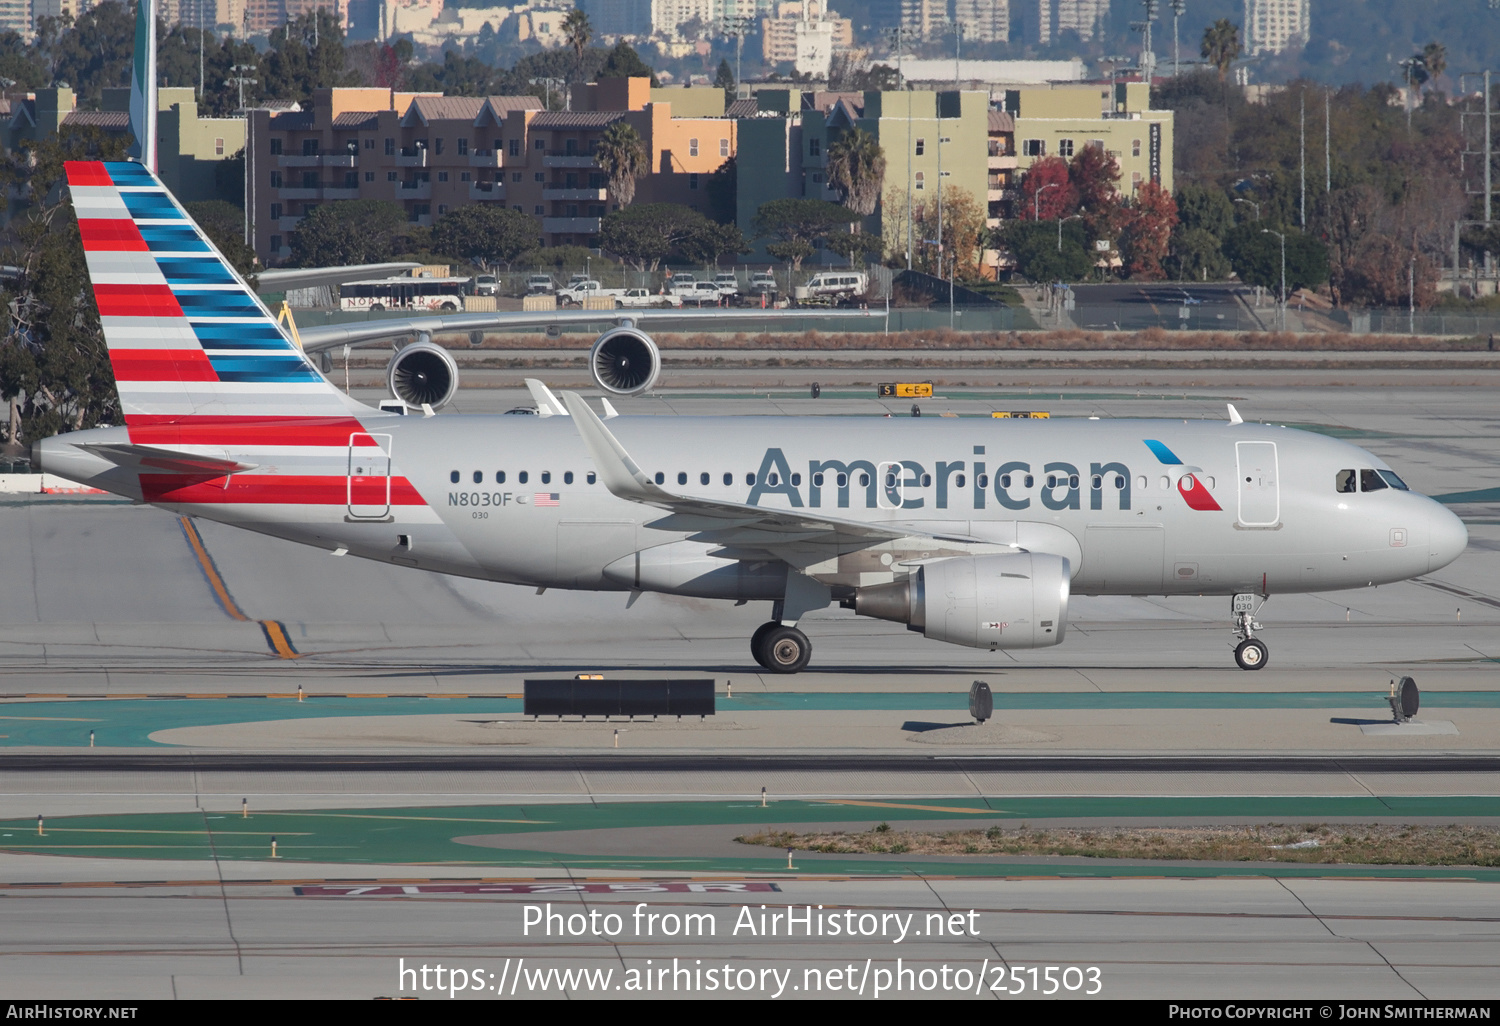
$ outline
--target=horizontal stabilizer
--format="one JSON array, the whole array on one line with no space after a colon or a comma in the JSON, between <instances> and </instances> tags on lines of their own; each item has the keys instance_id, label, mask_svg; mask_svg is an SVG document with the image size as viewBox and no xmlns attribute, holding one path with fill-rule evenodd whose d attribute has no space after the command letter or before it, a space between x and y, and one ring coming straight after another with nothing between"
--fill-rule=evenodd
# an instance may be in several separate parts
<instances>
[{"instance_id":1,"label":"horizontal stabilizer","mask_svg":"<svg viewBox=\"0 0 1500 1026\"><path fill-rule=\"evenodd\" d=\"M158 472L198 476L224 476L256 469L257 464L241 462L233 459L137 444L81 444L76 446L124 468L145 472Z\"/></svg>"}]
</instances>

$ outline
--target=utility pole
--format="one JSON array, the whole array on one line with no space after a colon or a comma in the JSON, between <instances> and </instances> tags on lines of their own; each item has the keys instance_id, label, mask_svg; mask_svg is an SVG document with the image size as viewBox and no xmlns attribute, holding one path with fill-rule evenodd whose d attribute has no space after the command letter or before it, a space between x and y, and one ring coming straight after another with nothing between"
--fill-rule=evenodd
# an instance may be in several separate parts
<instances>
[{"instance_id":1,"label":"utility pole","mask_svg":"<svg viewBox=\"0 0 1500 1026\"><path fill-rule=\"evenodd\" d=\"M1174 66L1173 79L1177 78L1180 73L1180 56L1179 21L1186 9L1186 0L1170 0L1174 16L1173 23L1174 33L1173 37L1174 43Z\"/></svg>"},{"instance_id":2,"label":"utility pole","mask_svg":"<svg viewBox=\"0 0 1500 1026\"><path fill-rule=\"evenodd\" d=\"M205 46L204 35L203 10L204 0L198 0L198 25L200 37L198 97L200 103L204 97L205 81L204 67L205 63L204 50Z\"/></svg>"},{"instance_id":3,"label":"utility pole","mask_svg":"<svg viewBox=\"0 0 1500 1026\"><path fill-rule=\"evenodd\" d=\"M1325 193L1331 193L1331 107L1329 89L1325 85Z\"/></svg>"},{"instance_id":4,"label":"utility pole","mask_svg":"<svg viewBox=\"0 0 1500 1026\"><path fill-rule=\"evenodd\" d=\"M1301 93L1300 104L1299 166L1300 186L1299 226L1306 229L1306 128L1305 105L1305 89Z\"/></svg>"}]
</instances>

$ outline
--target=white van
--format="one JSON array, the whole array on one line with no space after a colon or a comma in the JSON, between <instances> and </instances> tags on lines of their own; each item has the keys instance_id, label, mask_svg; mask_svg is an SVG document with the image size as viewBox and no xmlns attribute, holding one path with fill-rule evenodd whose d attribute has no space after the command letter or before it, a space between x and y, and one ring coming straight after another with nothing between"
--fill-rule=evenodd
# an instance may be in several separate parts
<instances>
[{"instance_id":1,"label":"white van","mask_svg":"<svg viewBox=\"0 0 1500 1026\"><path fill-rule=\"evenodd\" d=\"M868 288L868 276L860 272L844 271L846 272L822 272L813 276L806 285L794 288L794 297L799 300L831 300L865 294Z\"/></svg>"}]
</instances>

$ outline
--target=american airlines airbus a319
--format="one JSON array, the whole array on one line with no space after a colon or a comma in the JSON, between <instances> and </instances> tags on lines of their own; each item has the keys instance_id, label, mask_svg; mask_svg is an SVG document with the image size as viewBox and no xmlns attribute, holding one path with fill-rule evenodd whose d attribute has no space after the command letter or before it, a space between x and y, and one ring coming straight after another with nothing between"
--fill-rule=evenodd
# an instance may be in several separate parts
<instances>
[{"instance_id":1,"label":"american airlines airbus a319","mask_svg":"<svg viewBox=\"0 0 1500 1026\"><path fill-rule=\"evenodd\" d=\"M534 587L645 592L771 603L771 619L750 639L752 656L769 671L791 673L808 665L812 646L795 624L808 613L837 603L860 614L903 623L930 639L989 650L1046 647L1064 641L1070 595L1230 595L1236 660L1245 670L1263 668L1269 655L1253 616L1268 595L1355 588L1405 580L1446 566L1467 547L1466 527L1442 505L1412 491L1375 455L1333 438L1229 418L1227 422L743 417L632 417L598 416L581 397L532 384L541 416L402 416L364 406L333 386L291 339L151 172L136 163L74 162L66 170L121 402L124 425L51 437L33 446L37 468L140 501L323 549L431 571ZM585 316L619 323L595 342L590 364L604 392L631 396L652 387L660 365L656 347L638 325L645 314ZM390 371L394 388L419 404L451 393L457 371L443 350L421 341L397 354ZM310 349L381 328L331 333Z\"/></svg>"}]
</instances>

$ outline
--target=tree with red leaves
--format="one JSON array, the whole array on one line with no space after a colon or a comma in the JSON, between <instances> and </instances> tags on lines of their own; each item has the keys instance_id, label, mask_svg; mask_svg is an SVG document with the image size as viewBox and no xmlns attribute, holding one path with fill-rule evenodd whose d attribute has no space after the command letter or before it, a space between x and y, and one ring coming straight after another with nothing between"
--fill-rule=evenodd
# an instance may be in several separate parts
<instances>
[{"instance_id":1,"label":"tree with red leaves","mask_svg":"<svg viewBox=\"0 0 1500 1026\"><path fill-rule=\"evenodd\" d=\"M1021 197L1016 215L1025 220L1054 220L1075 212L1078 206L1078 192L1070 178L1068 163L1060 157L1052 156L1036 161L1021 179Z\"/></svg>"},{"instance_id":2,"label":"tree with red leaves","mask_svg":"<svg viewBox=\"0 0 1500 1026\"><path fill-rule=\"evenodd\" d=\"M1176 203L1170 194L1157 183L1149 181L1141 185L1134 202L1128 209L1128 218L1120 238L1120 248L1127 273L1133 279L1158 280L1165 277L1163 263L1168 254L1172 230L1178 223Z\"/></svg>"},{"instance_id":3,"label":"tree with red leaves","mask_svg":"<svg viewBox=\"0 0 1500 1026\"><path fill-rule=\"evenodd\" d=\"M1113 241L1118 238L1126 220L1126 211L1117 187L1121 175L1118 162L1106 153L1101 146L1085 145L1069 164L1069 177L1078 197L1078 211L1081 215L1089 238Z\"/></svg>"}]
</instances>

